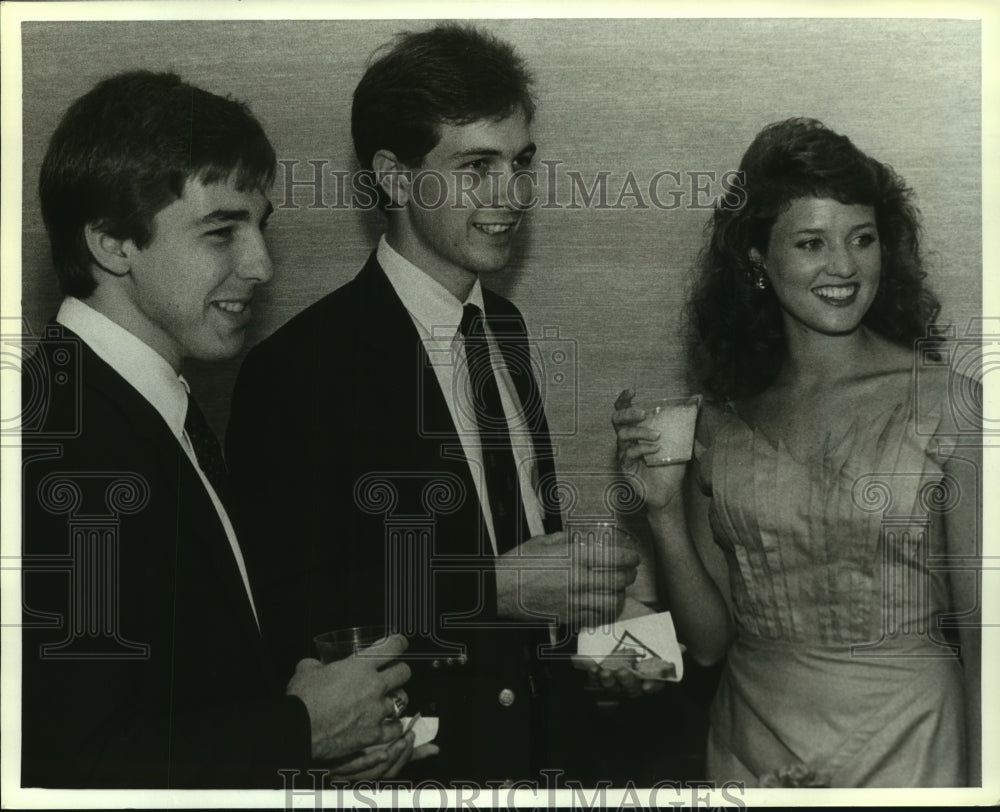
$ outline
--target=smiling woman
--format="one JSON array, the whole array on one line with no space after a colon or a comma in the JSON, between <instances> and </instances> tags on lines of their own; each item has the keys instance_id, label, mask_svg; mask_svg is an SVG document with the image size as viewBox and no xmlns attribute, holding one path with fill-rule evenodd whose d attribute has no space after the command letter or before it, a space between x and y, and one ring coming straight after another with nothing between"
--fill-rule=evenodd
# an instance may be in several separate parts
<instances>
[{"instance_id":1,"label":"smiling woman","mask_svg":"<svg viewBox=\"0 0 1000 812\"><path fill-rule=\"evenodd\" d=\"M815 333L840 332L843 324L851 341L859 322L878 335L904 346L923 336L940 309L937 298L923 285L925 275L919 244L920 224L910 188L887 166L864 155L847 139L813 120L793 119L766 126L747 150L740 167L745 204L736 209L718 208L713 218L711 237L702 256L702 269L689 309L696 336L689 365L707 390L726 400L758 394L773 382L782 364L797 357L788 344ZM834 310L831 301L847 306L847 313ZM821 322L809 326L809 311ZM820 341L820 353L827 354L827 343ZM857 301L848 297L857 284Z\"/></svg>"},{"instance_id":2,"label":"smiling woman","mask_svg":"<svg viewBox=\"0 0 1000 812\"><path fill-rule=\"evenodd\" d=\"M692 372L711 401L699 418L691 466L646 467L643 456L658 449L656 432L640 425L645 415L624 392L614 417L623 467L642 479L660 569L680 637L700 664L727 660L712 709L707 764L710 779L768 787L790 775L807 776L802 786L953 786L979 782L979 652L977 580L931 567L934 556L976 557L978 451L942 451L956 432L947 374L920 375L921 390L934 395L917 403L913 348L937 312L937 300L924 289L916 216L906 184L894 173L815 120L794 119L765 127L742 158L746 204L739 210L717 209L691 309L693 332ZM959 635L942 634L940 619L950 612L974 619ZM950 496L928 507L927 489Z\"/></svg>"},{"instance_id":3,"label":"smiling woman","mask_svg":"<svg viewBox=\"0 0 1000 812\"><path fill-rule=\"evenodd\" d=\"M881 262L875 217L872 207L858 204L846 205L834 199L809 197L794 199L775 221L765 254L753 246L750 253L765 285L769 282L781 306L787 340L796 340L810 332L841 334L855 330L872 303L879 284Z\"/></svg>"}]
</instances>

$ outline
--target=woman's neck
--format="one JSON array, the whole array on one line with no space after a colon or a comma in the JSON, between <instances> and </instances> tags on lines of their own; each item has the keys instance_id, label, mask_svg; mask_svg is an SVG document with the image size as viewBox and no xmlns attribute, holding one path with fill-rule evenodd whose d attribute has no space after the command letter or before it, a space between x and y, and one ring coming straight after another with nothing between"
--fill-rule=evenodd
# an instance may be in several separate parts
<instances>
[{"instance_id":1,"label":"woman's neck","mask_svg":"<svg viewBox=\"0 0 1000 812\"><path fill-rule=\"evenodd\" d=\"M866 368L870 362L873 351L877 350L879 339L865 327L861 326L845 335L828 335L809 330L795 329L787 330L787 352L777 379L784 385L817 386L855 376Z\"/></svg>"}]
</instances>

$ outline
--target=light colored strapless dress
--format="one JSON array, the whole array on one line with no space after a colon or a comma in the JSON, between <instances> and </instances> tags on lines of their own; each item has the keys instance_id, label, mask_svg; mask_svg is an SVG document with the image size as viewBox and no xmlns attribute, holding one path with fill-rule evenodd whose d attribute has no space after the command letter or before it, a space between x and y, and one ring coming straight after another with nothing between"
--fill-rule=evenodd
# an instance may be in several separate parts
<instances>
[{"instance_id":1,"label":"light colored strapless dress","mask_svg":"<svg viewBox=\"0 0 1000 812\"><path fill-rule=\"evenodd\" d=\"M709 451L699 449L712 497L710 516L714 536L727 558L738 634L730 650L712 710L708 752L709 778L758 786L764 776L791 767L815 772L831 787L959 786L965 782L962 666L934 623L948 607L947 575L937 558L945 554L941 515L956 498L928 432L916 429L911 405L906 402L873 416L858 416L848 434L811 460L796 460L786 447L747 425L734 411L726 416Z\"/></svg>"}]
</instances>

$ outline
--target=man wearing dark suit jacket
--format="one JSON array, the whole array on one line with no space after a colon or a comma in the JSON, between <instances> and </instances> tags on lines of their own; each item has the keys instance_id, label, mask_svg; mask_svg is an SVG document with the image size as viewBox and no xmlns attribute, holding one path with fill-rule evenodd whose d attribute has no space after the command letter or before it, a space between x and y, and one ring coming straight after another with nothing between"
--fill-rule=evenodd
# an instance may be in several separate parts
<instances>
[{"instance_id":1,"label":"man wearing dark suit jacket","mask_svg":"<svg viewBox=\"0 0 1000 812\"><path fill-rule=\"evenodd\" d=\"M581 689L565 659L569 628L610 616L619 606L638 559L627 551L601 570L592 551L568 545L555 501L553 454L522 317L513 304L483 288L479 278L505 268L530 192L518 185L532 161L530 77L510 46L473 29L450 25L403 37L369 68L354 94L351 129L361 166L371 172L389 223L386 234L358 276L299 315L248 354L234 392L226 451L253 521L248 537L259 593L276 625L264 631L288 668L318 632L365 622L406 632L415 674L409 689L416 708L439 719L438 756L407 769L402 776L501 782L537 778L541 769L579 771L566 745L578 729ZM279 547L270 541L282 527L289 542ZM254 429L268 420L266 437Z\"/></svg>"},{"instance_id":2,"label":"man wearing dark suit jacket","mask_svg":"<svg viewBox=\"0 0 1000 812\"><path fill-rule=\"evenodd\" d=\"M24 619L21 765L23 786L90 788L282 787L281 770L307 769L314 760L344 757L370 745L392 743L340 766L347 774L390 775L412 755L412 741L396 717L409 667L394 660L406 647L404 638L392 637L372 656L326 665L304 658L290 677L277 682L260 635L261 618L237 538L222 453L179 372L184 358L227 359L242 347L254 289L272 276L271 261L261 233L272 208L266 196L276 160L270 142L245 106L184 83L173 75L136 72L107 78L71 106L53 136L41 172L40 197L57 273L66 298L25 369L23 384Z\"/></svg>"}]
</instances>

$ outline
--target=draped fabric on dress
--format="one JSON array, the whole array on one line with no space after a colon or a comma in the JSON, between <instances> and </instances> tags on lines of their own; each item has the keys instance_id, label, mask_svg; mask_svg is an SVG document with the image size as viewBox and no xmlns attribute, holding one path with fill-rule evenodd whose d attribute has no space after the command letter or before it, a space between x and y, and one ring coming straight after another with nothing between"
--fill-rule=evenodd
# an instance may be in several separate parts
<instances>
[{"instance_id":1,"label":"draped fabric on dress","mask_svg":"<svg viewBox=\"0 0 1000 812\"><path fill-rule=\"evenodd\" d=\"M937 419L915 421L912 406L905 402L876 415L858 415L847 434L810 460L797 460L787 447L746 424L733 410L726 414L709 451L699 448L705 487L711 491L710 526L727 560L737 631L712 710L708 757L709 777L720 783L734 779L755 787L762 776L792 765L807 765L833 787L961 786L965 776L961 665L935 626L935 616L949 606L945 571L935 568L935 557L945 554L941 514L953 498L932 435Z\"/></svg>"}]
</instances>

